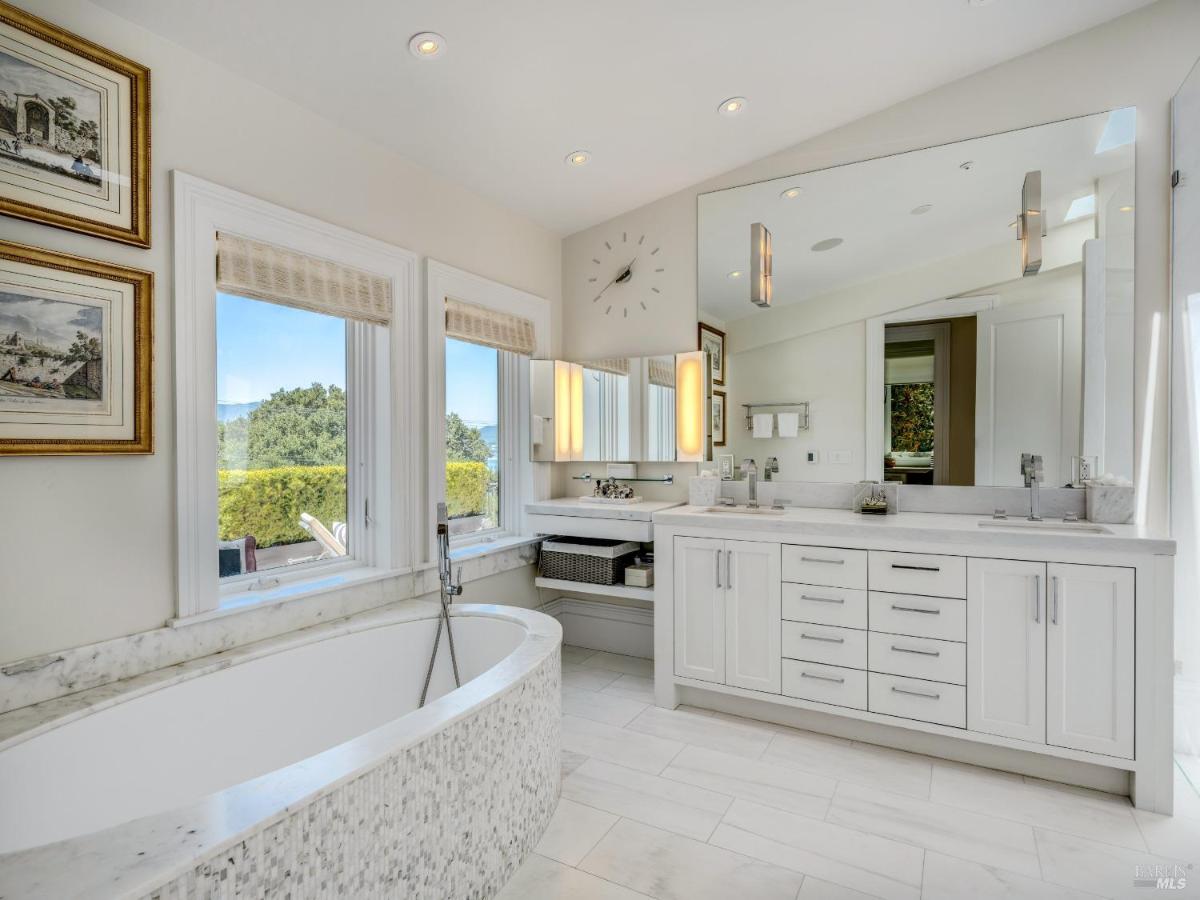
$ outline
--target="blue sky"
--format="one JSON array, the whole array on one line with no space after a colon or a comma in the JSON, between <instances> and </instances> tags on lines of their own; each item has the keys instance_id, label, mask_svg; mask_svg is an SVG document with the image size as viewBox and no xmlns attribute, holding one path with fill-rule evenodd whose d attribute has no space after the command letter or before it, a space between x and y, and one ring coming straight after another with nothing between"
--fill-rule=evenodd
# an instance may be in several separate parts
<instances>
[{"instance_id":1,"label":"blue sky","mask_svg":"<svg viewBox=\"0 0 1200 900\"><path fill-rule=\"evenodd\" d=\"M464 421L474 424L496 424L498 419L497 408L497 389L498 375L497 350L451 339L447 340L446 357L446 388L447 412L457 412Z\"/></svg>"},{"instance_id":2,"label":"blue sky","mask_svg":"<svg viewBox=\"0 0 1200 900\"><path fill-rule=\"evenodd\" d=\"M308 387L314 382L345 387L345 324L340 319L290 307L223 294L217 294L217 397L219 403L244 403L264 400L280 388ZM448 339L446 355L447 375L447 409L473 424L495 424L497 420L497 352L490 348Z\"/></svg>"},{"instance_id":3,"label":"blue sky","mask_svg":"<svg viewBox=\"0 0 1200 900\"><path fill-rule=\"evenodd\" d=\"M280 305L218 293L217 301L217 398L219 403L243 403L263 400L280 388L308 387L314 382L345 387L346 377L345 348L345 325L342 319Z\"/></svg>"}]
</instances>

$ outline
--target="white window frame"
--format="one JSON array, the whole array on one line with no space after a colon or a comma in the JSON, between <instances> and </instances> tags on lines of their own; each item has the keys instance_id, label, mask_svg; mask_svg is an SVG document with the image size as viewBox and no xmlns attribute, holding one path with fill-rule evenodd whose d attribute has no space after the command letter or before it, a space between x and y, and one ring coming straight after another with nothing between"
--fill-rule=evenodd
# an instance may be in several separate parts
<instances>
[{"instance_id":1,"label":"white window frame","mask_svg":"<svg viewBox=\"0 0 1200 900\"><path fill-rule=\"evenodd\" d=\"M412 421L419 411L420 355L420 306L416 301L417 257L408 251L177 171L172 173L174 193L178 587L177 614L179 622L343 588L352 582L410 572L414 564L412 523L417 507L413 488L418 483L420 438L397 424ZM223 580L218 577L217 525L216 358L216 235L222 231L270 243L382 275L391 280L394 304L390 327L347 321L348 498L351 556Z\"/></svg>"},{"instance_id":2,"label":"white window frame","mask_svg":"<svg viewBox=\"0 0 1200 900\"><path fill-rule=\"evenodd\" d=\"M535 358L550 356L551 309L548 300L431 259L426 260L428 383L428 522L435 522L437 504L446 500L445 464L446 460L445 305L446 297L532 320L535 327ZM455 538L452 543L457 548L526 534L525 503L549 496L550 465L531 462L529 422L529 359L510 352L500 352L498 367L498 440L500 527ZM425 548L427 563L435 559L435 542L432 527Z\"/></svg>"}]
</instances>

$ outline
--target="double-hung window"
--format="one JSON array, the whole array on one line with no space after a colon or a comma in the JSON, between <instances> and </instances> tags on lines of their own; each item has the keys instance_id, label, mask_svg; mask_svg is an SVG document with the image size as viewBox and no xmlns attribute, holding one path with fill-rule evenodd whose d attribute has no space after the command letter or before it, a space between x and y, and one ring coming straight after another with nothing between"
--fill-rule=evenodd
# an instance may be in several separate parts
<instances>
[{"instance_id":1,"label":"double-hung window","mask_svg":"<svg viewBox=\"0 0 1200 900\"><path fill-rule=\"evenodd\" d=\"M427 265L432 365L440 377L431 378L431 480L433 499L446 502L452 543L464 545L521 533L522 506L533 494L528 431L520 426L528 416L528 364L548 329L548 305L542 299L432 261Z\"/></svg>"},{"instance_id":2,"label":"double-hung window","mask_svg":"<svg viewBox=\"0 0 1200 900\"><path fill-rule=\"evenodd\" d=\"M417 398L401 394L393 400L392 383L413 383L392 367L397 315L410 305L414 262L407 252L177 173L176 202L183 215L177 225L176 293L178 380L180 619L340 587L359 578L393 572L412 560L398 509L413 508L402 485L415 479L416 468L392 436L392 415L411 415Z\"/></svg>"}]
</instances>

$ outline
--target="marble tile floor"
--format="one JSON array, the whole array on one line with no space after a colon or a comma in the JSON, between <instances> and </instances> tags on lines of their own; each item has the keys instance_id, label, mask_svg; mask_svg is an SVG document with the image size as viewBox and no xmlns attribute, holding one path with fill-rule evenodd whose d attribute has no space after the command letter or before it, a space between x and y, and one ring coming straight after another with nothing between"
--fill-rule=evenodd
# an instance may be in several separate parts
<instances>
[{"instance_id":1,"label":"marble tile floor","mask_svg":"<svg viewBox=\"0 0 1200 900\"><path fill-rule=\"evenodd\" d=\"M1009 898L1095 898L1200 897L1200 760L1181 757L1177 769L1175 818L1134 810L1124 798L686 707L670 711L653 706L651 661L567 646L563 648L563 787L558 809L541 843L500 895L501 900L849 900L866 897L941 900ZM1182 889L1164 890L1135 885L1139 866L1171 866L1188 880Z\"/></svg>"}]
</instances>

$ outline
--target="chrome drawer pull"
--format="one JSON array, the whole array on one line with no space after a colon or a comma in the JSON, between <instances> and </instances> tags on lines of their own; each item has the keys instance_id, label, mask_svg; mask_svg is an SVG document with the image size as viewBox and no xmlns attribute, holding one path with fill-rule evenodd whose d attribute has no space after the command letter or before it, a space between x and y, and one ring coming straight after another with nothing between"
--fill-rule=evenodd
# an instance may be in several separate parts
<instances>
[{"instance_id":1,"label":"chrome drawer pull","mask_svg":"<svg viewBox=\"0 0 1200 900\"><path fill-rule=\"evenodd\" d=\"M908 648L892 645L891 650L899 652L921 655L935 657L940 657L940 651L934 651Z\"/></svg>"},{"instance_id":2,"label":"chrome drawer pull","mask_svg":"<svg viewBox=\"0 0 1200 900\"><path fill-rule=\"evenodd\" d=\"M898 611L916 613L934 615L939 615L941 611L940 609L927 609L891 604L891 610Z\"/></svg>"},{"instance_id":3,"label":"chrome drawer pull","mask_svg":"<svg viewBox=\"0 0 1200 900\"><path fill-rule=\"evenodd\" d=\"M904 689L898 687L892 686L890 691L897 693L937 700L941 698L939 693L929 693Z\"/></svg>"},{"instance_id":4,"label":"chrome drawer pull","mask_svg":"<svg viewBox=\"0 0 1200 900\"><path fill-rule=\"evenodd\" d=\"M934 567L905 564L900 564L892 563L891 568L895 569L928 572L940 572L940 567L932 566Z\"/></svg>"},{"instance_id":5,"label":"chrome drawer pull","mask_svg":"<svg viewBox=\"0 0 1200 900\"><path fill-rule=\"evenodd\" d=\"M845 639L840 637L830 637L811 635L802 632L800 636L803 639L840 644L845 642Z\"/></svg>"},{"instance_id":6,"label":"chrome drawer pull","mask_svg":"<svg viewBox=\"0 0 1200 900\"><path fill-rule=\"evenodd\" d=\"M840 565L845 565L845 559L828 559L807 557L801 556L801 562L810 563L818 563Z\"/></svg>"},{"instance_id":7,"label":"chrome drawer pull","mask_svg":"<svg viewBox=\"0 0 1200 900\"><path fill-rule=\"evenodd\" d=\"M801 672L800 674L802 678L807 678L831 682L841 684L845 682L845 677L835 677L813 674L806 672Z\"/></svg>"},{"instance_id":8,"label":"chrome drawer pull","mask_svg":"<svg viewBox=\"0 0 1200 900\"><path fill-rule=\"evenodd\" d=\"M824 597L801 594L800 599L808 601L841 604L845 604L845 598Z\"/></svg>"}]
</instances>

